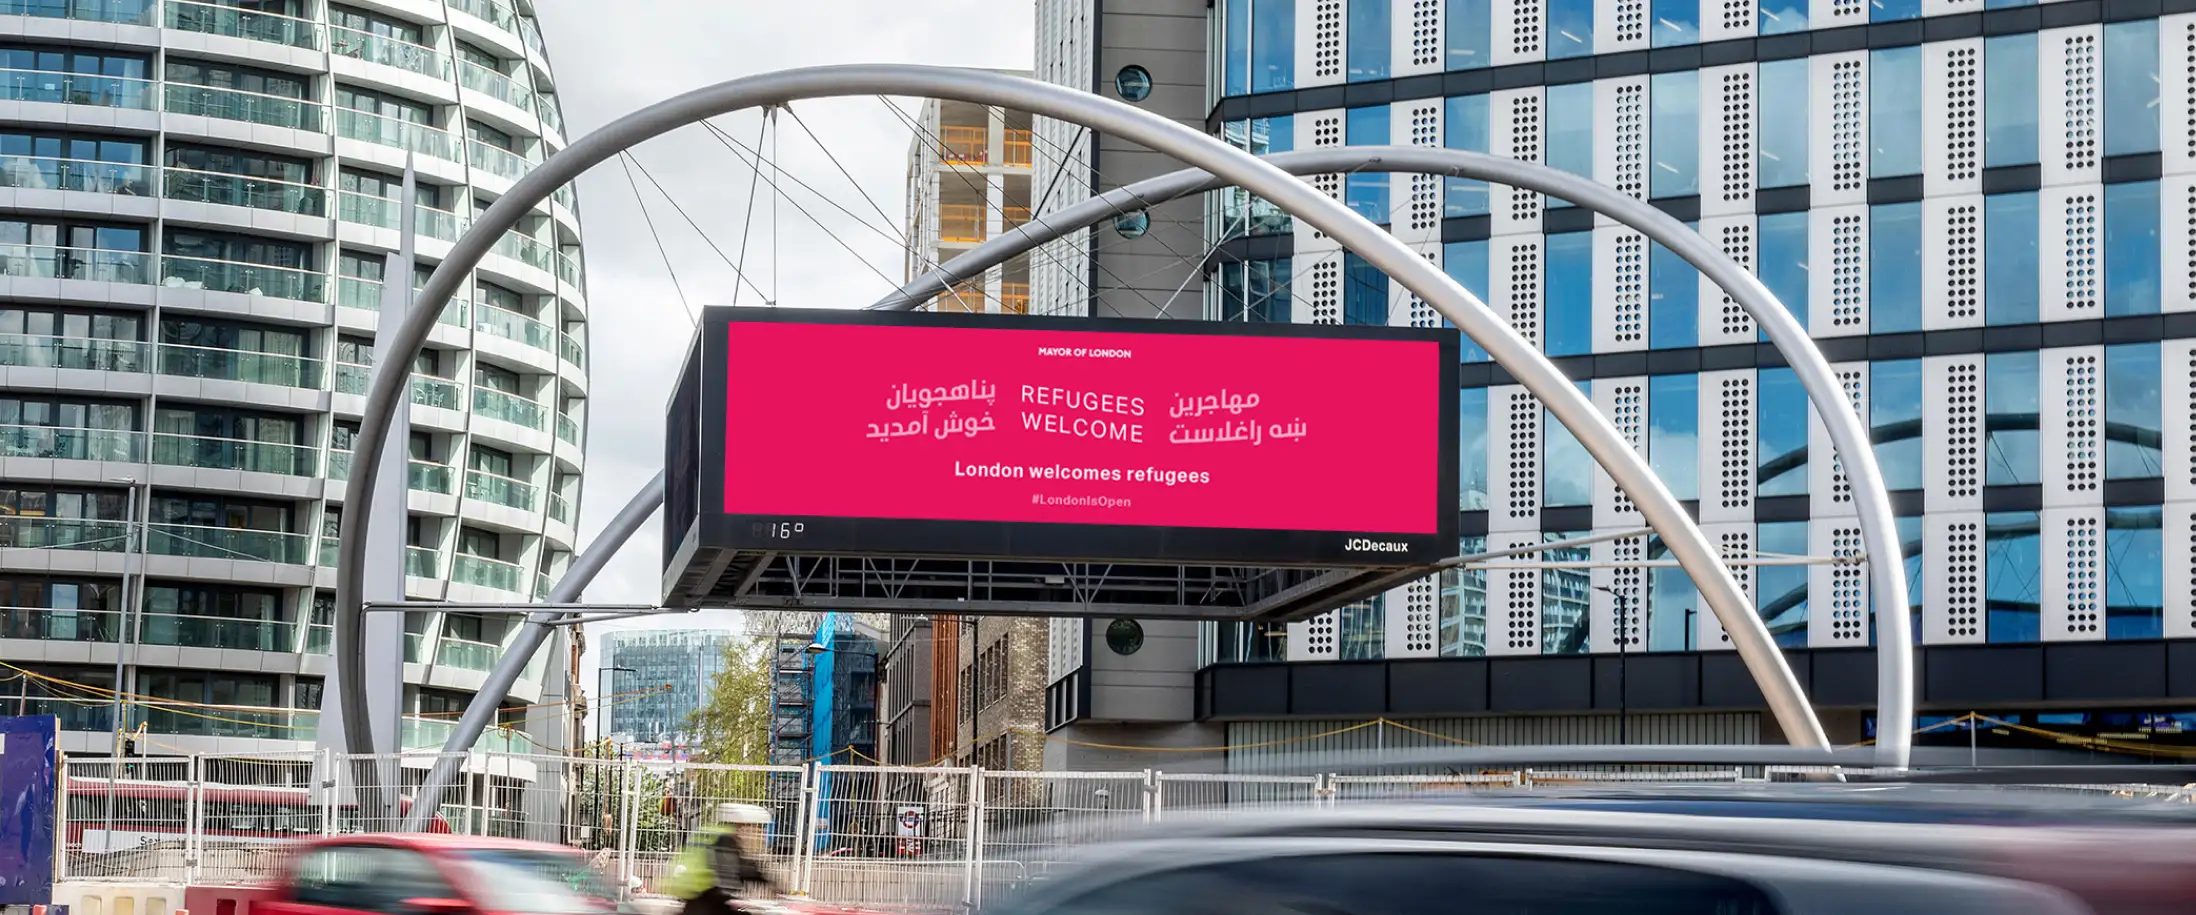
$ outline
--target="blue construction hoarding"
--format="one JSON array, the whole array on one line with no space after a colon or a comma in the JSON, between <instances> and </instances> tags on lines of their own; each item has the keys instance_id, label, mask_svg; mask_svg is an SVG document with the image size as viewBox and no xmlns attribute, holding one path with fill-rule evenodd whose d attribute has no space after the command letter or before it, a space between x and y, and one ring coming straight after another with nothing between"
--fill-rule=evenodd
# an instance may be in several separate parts
<instances>
[{"instance_id":1,"label":"blue construction hoarding","mask_svg":"<svg viewBox=\"0 0 2196 915\"><path fill-rule=\"evenodd\" d=\"M58 846L56 833L59 778L58 719L52 716L0 717L0 905L47 905L51 903Z\"/></svg>"}]
</instances>

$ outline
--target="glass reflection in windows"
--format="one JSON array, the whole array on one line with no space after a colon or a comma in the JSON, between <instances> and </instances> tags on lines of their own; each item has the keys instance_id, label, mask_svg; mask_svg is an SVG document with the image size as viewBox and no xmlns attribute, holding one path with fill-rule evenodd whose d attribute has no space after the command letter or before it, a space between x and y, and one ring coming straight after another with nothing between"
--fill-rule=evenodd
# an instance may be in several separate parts
<instances>
[{"instance_id":1,"label":"glass reflection in windows","mask_svg":"<svg viewBox=\"0 0 2196 915\"><path fill-rule=\"evenodd\" d=\"M2161 478L2162 472L2161 349L2159 343L2136 343L2105 347L2104 386L2105 412L2105 476L2107 480Z\"/></svg>"},{"instance_id":2,"label":"glass reflection in windows","mask_svg":"<svg viewBox=\"0 0 2196 915\"><path fill-rule=\"evenodd\" d=\"M1696 649L1699 606L1699 594L1682 568L1658 566L1649 569L1650 579L1647 614L1647 647L1649 651L1683 651ZM1645 557L1651 561L1667 561L1672 558L1659 536L1650 536Z\"/></svg>"},{"instance_id":3,"label":"glass reflection in windows","mask_svg":"<svg viewBox=\"0 0 2196 915\"><path fill-rule=\"evenodd\" d=\"M1544 409L1542 420L1544 447L1542 478L1542 507L1586 506L1591 504L1591 484L1596 465L1577 438L1549 412ZM1592 383L1580 380L1577 385L1581 392L1590 395Z\"/></svg>"},{"instance_id":4,"label":"glass reflection in windows","mask_svg":"<svg viewBox=\"0 0 2196 915\"><path fill-rule=\"evenodd\" d=\"M1654 74L1650 86L1650 142L1653 161L1650 170L1650 196L1657 199L1696 196L1699 192L1700 145L1699 110L1699 70Z\"/></svg>"},{"instance_id":5,"label":"glass reflection in windows","mask_svg":"<svg viewBox=\"0 0 2196 915\"><path fill-rule=\"evenodd\" d=\"M1985 358L1985 437L1984 459L1986 485L2034 485L2040 483L2039 392L2040 356L2035 350L1989 354Z\"/></svg>"},{"instance_id":6,"label":"glass reflection in windows","mask_svg":"<svg viewBox=\"0 0 2196 915\"><path fill-rule=\"evenodd\" d=\"M1388 79L1391 51L1391 0L1348 0L1346 29L1348 81L1355 82Z\"/></svg>"},{"instance_id":7,"label":"glass reflection in windows","mask_svg":"<svg viewBox=\"0 0 2196 915\"><path fill-rule=\"evenodd\" d=\"M1805 31L1808 27L1808 0L1765 0L1759 5L1758 24L1758 35L1771 35Z\"/></svg>"},{"instance_id":8,"label":"glass reflection in windows","mask_svg":"<svg viewBox=\"0 0 2196 915\"><path fill-rule=\"evenodd\" d=\"M2038 162L2039 112L2037 36L2033 33L1987 37L1984 44L1985 166L1996 167L2034 164Z\"/></svg>"},{"instance_id":9,"label":"glass reflection in windows","mask_svg":"<svg viewBox=\"0 0 2196 915\"><path fill-rule=\"evenodd\" d=\"M1892 491L1919 490L1924 486L1923 399L1922 363L1918 360L1897 360L1871 364L1867 401L1874 447L1887 489Z\"/></svg>"},{"instance_id":10,"label":"glass reflection in windows","mask_svg":"<svg viewBox=\"0 0 2196 915\"><path fill-rule=\"evenodd\" d=\"M1586 569L1568 568L1551 568L1541 571L1540 640L1542 654L1583 654L1590 651L1591 641L1589 604L1591 592L1590 574ZM1582 563L1590 560L1590 548L1585 546L1551 548L1542 553L1550 563ZM1572 533L1543 533L1544 542L1555 543L1581 535Z\"/></svg>"},{"instance_id":11,"label":"glass reflection in windows","mask_svg":"<svg viewBox=\"0 0 2196 915\"><path fill-rule=\"evenodd\" d=\"M1594 0L1549 0L1547 7L1547 59L1551 60L1590 56L1593 52Z\"/></svg>"},{"instance_id":12,"label":"glass reflection in windows","mask_svg":"<svg viewBox=\"0 0 2196 915\"><path fill-rule=\"evenodd\" d=\"M1985 591L1987 611L1986 637L1989 642L2034 642L2040 640L2041 569L2040 514L2034 511L1990 512L1984 520L1985 563Z\"/></svg>"},{"instance_id":13,"label":"glass reflection in windows","mask_svg":"<svg viewBox=\"0 0 2196 915\"><path fill-rule=\"evenodd\" d=\"M1447 0L1445 23L1448 70L1464 70L1488 67L1491 63L1492 19L1492 0Z\"/></svg>"},{"instance_id":14,"label":"glass reflection in windows","mask_svg":"<svg viewBox=\"0 0 2196 915\"><path fill-rule=\"evenodd\" d=\"M1291 258L1280 258L1222 263L1215 271L1216 282L1213 286L1217 320L1256 323L1287 323L1292 319L1290 282Z\"/></svg>"},{"instance_id":15,"label":"glass reflection in windows","mask_svg":"<svg viewBox=\"0 0 2196 915\"><path fill-rule=\"evenodd\" d=\"M1983 236L1986 243L1984 265L1986 323L1995 326L2033 323L2039 320L2039 220L2038 197L2035 192L1990 195L1985 198Z\"/></svg>"},{"instance_id":16,"label":"glass reflection in windows","mask_svg":"<svg viewBox=\"0 0 2196 915\"><path fill-rule=\"evenodd\" d=\"M1695 44L1699 43L1699 27L1701 0L1653 0L1651 7L1651 47L1664 47Z\"/></svg>"},{"instance_id":17,"label":"glass reflection in windows","mask_svg":"<svg viewBox=\"0 0 2196 915\"><path fill-rule=\"evenodd\" d=\"M1808 489L1808 462L1809 404L1795 373L1790 368L1766 368L1759 371L1756 389L1756 410L1758 478L1757 494L1762 497L1807 495Z\"/></svg>"},{"instance_id":18,"label":"glass reflection in windows","mask_svg":"<svg viewBox=\"0 0 2196 915\"><path fill-rule=\"evenodd\" d=\"M2105 586L2106 614L2105 635L2106 639L2153 639L2162 637L2164 594L2163 515L2160 506L2111 508L2105 511Z\"/></svg>"},{"instance_id":19,"label":"glass reflection in windows","mask_svg":"<svg viewBox=\"0 0 2196 915\"><path fill-rule=\"evenodd\" d=\"M1295 63L1295 0L1250 0L1250 22L1249 79L1251 92L1268 92L1293 88Z\"/></svg>"},{"instance_id":20,"label":"glass reflection in windows","mask_svg":"<svg viewBox=\"0 0 2196 915\"><path fill-rule=\"evenodd\" d=\"M1757 182L1762 189L1803 186L1809 184L1809 116L1811 92L1809 61L1804 58L1762 62L1758 67ZM1768 15L1766 3L1763 12L1765 33Z\"/></svg>"},{"instance_id":21,"label":"glass reflection in windows","mask_svg":"<svg viewBox=\"0 0 2196 915\"><path fill-rule=\"evenodd\" d=\"M1809 213L1803 211L1763 215L1758 218L1757 239L1760 260L1757 275L1764 285L1777 297L1803 328L1808 325L1809 302L1808 263Z\"/></svg>"},{"instance_id":22,"label":"glass reflection in windows","mask_svg":"<svg viewBox=\"0 0 2196 915\"><path fill-rule=\"evenodd\" d=\"M1443 657L1473 657L1485 655L1486 605L1486 572L1482 569L1451 569L1443 570L1440 578L1439 629L1439 654ZM1486 551L1486 538L1482 536L1460 537L1459 555L1471 555Z\"/></svg>"},{"instance_id":23,"label":"glass reflection in windows","mask_svg":"<svg viewBox=\"0 0 2196 915\"><path fill-rule=\"evenodd\" d=\"M2160 312L2160 215L2159 184L2155 181L2104 185L2104 308L2107 316L2153 314Z\"/></svg>"},{"instance_id":24,"label":"glass reflection in windows","mask_svg":"<svg viewBox=\"0 0 2196 915\"><path fill-rule=\"evenodd\" d=\"M1389 201L1390 175L1359 170L1346 176L1345 203L1377 225L1387 225L1390 221ZM1390 126L1388 105L1347 109L1345 143L1351 146L1386 145L1390 140Z\"/></svg>"},{"instance_id":25,"label":"glass reflection in windows","mask_svg":"<svg viewBox=\"0 0 2196 915\"><path fill-rule=\"evenodd\" d=\"M1693 374L1651 375L1648 387L1648 456L1651 467L1675 497L1683 502L1698 499L1699 455L1698 431L1699 424L1698 376Z\"/></svg>"},{"instance_id":26,"label":"glass reflection in windows","mask_svg":"<svg viewBox=\"0 0 2196 915\"><path fill-rule=\"evenodd\" d=\"M1452 97L1446 100L1446 115L1444 129L1444 145L1448 148L1484 153L1490 150L1491 129L1489 95L1475 95ZM1445 179L1445 218L1452 218L1487 215L1489 211L1489 186L1487 182L1453 177Z\"/></svg>"},{"instance_id":27,"label":"glass reflection in windows","mask_svg":"<svg viewBox=\"0 0 2196 915\"><path fill-rule=\"evenodd\" d=\"M1782 647L1804 647L1807 643L1809 569L1805 566L1760 566L1755 569L1759 612L1776 643ZM1762 523L1757 526L1758 551L1765 554L1809 555L1808 521Z\"/></svg>"},{"instance_id":28,"label":"glass reflection in windows","mask_svg":"<svg viewBox=\"0 0 2196 915\"><path fill-rule=\"evenodd\" d=\"M1918 331L1922 329L1922 242L1923 224L1922 203L1916 202L1878 205L1870 208L1868 305L1871 332L1888 333Z\"/></svg>"},{"instance_id":29,"label":"glass reflection in windows","mask_svg":"<svg viewBox=\"0 0 2196 915\"><path fill-rule=\"evenodd\" d=\"M1250 0L1225 0L1219 11L1222 21L1221 85L1223 95L1232 96L1247 93L1249 82L1250 30L1251 26Z\"/></svg>"},{"instance_id":30,"label":"glass reflection in windows","mask_svg":"<svg viewBox=\"0 0 2196 915\"><path fill-rule=\"evenodd\" d=\"M1923 104L1924 80L1922 47L1914 46L1881 49L1871 52L1868 74L1869 102L1870 178L1880 178L1919 175L1923 168Z\"/></svg>"},{"instance_id":31,"label":"glass reflection in windows","mask_svg":"<svg viewBox=\"0 0 2196 915\"><path fill-rule=\"evenodd\" d=\"M1925 580L1923 564L1926 560L1924 549L1924 518L1903 515L1895 519L1895 528L1901 547L1909 607L1910 644L1919 646L1924 642L1923 630L1925 595ZM1875 594L1872 590L1870 599L1869 622L1869 637L1871 645L1877 644Z\"/></svg>"},{"instance_id":32,"label":"glass reflection in windows","mask_svg":"<svg viewBox=\"0 0 2196 915\"><path fill-rule=\"evenodd\" d=\"M1338 660L1379 660L1385 654L1385 594L1380 594L1368 599L1342 606L1336 613L1337 639Z\"/></svg>"},{"instance_id":33,"label":"glass reflection in windows","mask_svg":"<svg viewBox=\"0 0 2196 915\"><path fill-rule=\"evenodd\" d=\"M1652 349L1689 348L1698 345L1699 299L1701 279L1697 270L1689 263L1659 243L1649 242L1649 344ZM1698 223L1687 223L1688 229L1697 231Z\"/></svg>"},{"instance_id":34,"label":"glass reflection in windows","mask_svg":"<svg viewBox=\"0 0 2196 915\"><path fill-rule=\"evenodd\" d=\"M2108 23L2103 26L2102 57L2104 155L2113 156L2157 152L2160 148L2160 124L2158 116L2160 92L2158 19L2151 18Z\"/></svg>"},{"instance_id":35,"label":"glass reflection in windows","mask_svg":"<svg viewBox=\"0 0 2196 915\"><path fill-rule=\"evenodd\" d=\"M1233 187L1214 192L1221 208L1222 237L1230 239L1243 236L1289 234L1293 228L1292 219L1285 211L1239 187ZM1229 144L1259 156L1290 150L1293 145L1293 115L1272 116L1224 123L1222 136Z\"/></svg>"},{"instance_id":36,"label":"glass reflection in windows","mask_svg":"<svg viewBox=\"0 0 2196 915\"><path fill-rule=\"evenodd\" d=\"M1548 87L1545 91L1546 103L1546 165L1589 179L1594 177L1594 87L1591 82ZM1572 206L1569 202L1548 196L1545 206L1552 208Z\"/></svg>"},{"instance_id":37,"label":"glass reflection in windows","mask_svg":"<svg viewBox=\"0 0 2196 915\"><path fill-rule=\"evenodd\" d=\"M1870 0L1869 7L1870 22L1884 22L1916 19L1922 16L1921 0Z\"/></svg>"},{"instance_id":38,"label":"glass reflection in windows","mask_svg":"<svg viewBox=\"0 0 2196 915\"><path fill-rule=\"evenodd\" d=\"M1546 354L1552 356L1584 355L1592 352L1593 332L1593 241L1591 232L1572 232L1546 235L1545 309L1544 324Z\"/></svg>"},{"instance_id":39,"label":"glass reflection in windows","mask_svg":"<svg viewBox=\"0 0 2196 915\"><path fill-rule=\"evenodd\" d=\"M1448 243L1443 246L1443 267L1445 273L1484 302L1491 297L1488 242L1484 240ZM1472 340L1460 334L1460 362L1489 362L1489 355Z\"/></svg>"},{"instance_id":40,"label":"glass reflection in windows","mask_svg":"<svg viewBox=\"0 0 2196 915\"><path fill-rule=\"evenodd\" d=\"M1352 251L1343 253L1344 271L1343 323L1347 325L1382 326L1388 324L1389 279L1384 273Z\"/></svg>"},{"instance_id":41,"label":"glass reflection in windows","mask_svg":"<svg viewBox=\"0 0 2196 915\"><path fill-rule=\"evenodd\" d=\"M1459 452L1460 510L1473 511L1487 509L1489 461L1489 413L1488 392L1487 388L1466 388L1459 393Z\"/></svg>"}]
</instances>

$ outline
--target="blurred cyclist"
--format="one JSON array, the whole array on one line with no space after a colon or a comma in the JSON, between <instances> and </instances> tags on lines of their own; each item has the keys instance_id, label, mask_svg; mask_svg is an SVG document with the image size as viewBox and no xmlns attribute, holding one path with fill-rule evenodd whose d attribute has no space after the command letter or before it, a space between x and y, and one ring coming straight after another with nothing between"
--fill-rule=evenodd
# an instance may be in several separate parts
<instances>
[{"instance_id":1,"label":"blurred cyclist","mask_svg":"<svg viewBox=\"0 0 2196 915\"><path fill-rule=\"evenodd\" d=\"M750 888L760 888L775 896L785 891L761 865L761 833L770 821L768 810L749 804L723 804L718 808L716 822L695 834L672 877L671 892L686 901L684 915L735 915Z\"/></svg>"}]
</instances>

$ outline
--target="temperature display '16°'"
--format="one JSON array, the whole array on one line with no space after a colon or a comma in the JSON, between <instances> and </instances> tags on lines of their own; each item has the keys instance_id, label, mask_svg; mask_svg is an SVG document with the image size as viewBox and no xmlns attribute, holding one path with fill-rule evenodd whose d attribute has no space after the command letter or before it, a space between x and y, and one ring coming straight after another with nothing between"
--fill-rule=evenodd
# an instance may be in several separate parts
<instances>
[{"instance_id":1,"label":"temperature display '16\u00b0'","mask_svg":"<svg viewBox=\"0 0 2196 915\"><path fill-rule=\"evenodd\" d=\"M805 534L805 524L798 522L768 522L753 524L752 529L753 536L777 540L790 540L798 538Z\"/></svg>"}]
</instances>

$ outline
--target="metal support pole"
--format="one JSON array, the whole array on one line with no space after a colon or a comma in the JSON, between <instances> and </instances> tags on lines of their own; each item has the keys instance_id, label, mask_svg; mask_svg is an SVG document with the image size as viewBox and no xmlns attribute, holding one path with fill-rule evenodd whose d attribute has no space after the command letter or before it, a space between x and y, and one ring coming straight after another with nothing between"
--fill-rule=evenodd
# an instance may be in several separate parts
<instances>
[{"instance_id":1,"label":"metal support pole","mask_svg":"<svg viewBox=\"0 0 2196 915\"><path fill-rule=\"evenodd\" d=\"M967 807L966 846L964 853L964 906L972 911L980 902L982 875L984 867L984 769L972 765L967 772L970 782Z\"/></svg>"},{"instance_id":2,"label":"metal support pole","mask_svg":"<svg viewBox=\"0 0 2196 915\"><path fill-rule=\"evenodd\" d=\"M795 852L796 891L804 896L810 892L814 861L813 844L816 821L823 814L818 808L816 787L819 763L809 762L803 766L799 792L800 804L795 836Z\"/></svg>"},{"instance_id":3,"label":"metal support pole","mask_svg":"<svg viewBox=\"0 0 2196 915\"><path fill-rule=\"evenodd\" d=\"M638 763L621 753L621 783L623 787L623 802L619 825L619 898L625 898L633 871L639 813L639 788L637 775Z\"/></svg>"},{"instance_id":4,"label":"metal support pole","mask_svg":"<svg viewBox=\"0 0 2196 915\"><path fill-rule=\"evenodd\" d=\"M131 692L127 677L126 659L135 634L131 578L126 569L122 605L119 609L114 671L115 711L112 726L112 741L102 836L102 851L114 852L114 811L119 776L123 763L123 750L128 729L129 699ZM126 560L136 557L139 538L139 480L128 479L124 549Z\"/></svg>"}]
</instances>

